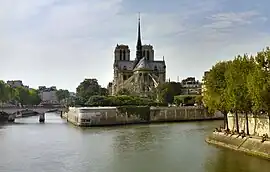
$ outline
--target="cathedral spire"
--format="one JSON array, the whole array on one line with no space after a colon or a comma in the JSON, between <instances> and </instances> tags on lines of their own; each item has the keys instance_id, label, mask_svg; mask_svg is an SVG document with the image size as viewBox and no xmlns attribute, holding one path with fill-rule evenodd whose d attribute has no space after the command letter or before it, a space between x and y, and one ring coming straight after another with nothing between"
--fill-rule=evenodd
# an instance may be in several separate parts
<instances>
[{"instance_id":1,"label":"cathedral spire","mask_svg":"<svg viewBox=\"0 0 270 172\"><path fill-rule=\"evenodd\" d=\"M138 25L138 33L137 37L138 35L137 39L136 54L136 59L140 60L142 57L142 48L141 35L140 20L140 14L139 12Z\"/></svg>"},{"instance_id":2,"label":"cathedral spire","mask_svg":"<svg viewBox=\"0 0 270 172\"><path fill-rule=\"evenodd\" d=\"M138 23L138 33L136 49L136 57L133 65L133 69L135 68L139 61L143 58L142 55L142 48L141 35L140 20L140 14L139 12Z\"/></svg>"}]
</instances>

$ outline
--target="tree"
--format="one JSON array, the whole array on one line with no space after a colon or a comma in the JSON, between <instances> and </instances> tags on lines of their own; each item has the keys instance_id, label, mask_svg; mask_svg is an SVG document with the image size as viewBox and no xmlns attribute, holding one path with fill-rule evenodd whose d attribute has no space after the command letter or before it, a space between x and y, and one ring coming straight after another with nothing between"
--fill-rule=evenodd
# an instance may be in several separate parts
<instances>
[{"instance_id":1,"label":"tree","mask_svg":"<svg viewBox=\"0 0 270 172\"><path fill-rule=\"evenodd\" d=\"M16 89L18 93L18 97L16 98L18 98L18 102L22 105L28 105L30 100L29 99L29 94L28 89L27 89L23 87L17 87Z\"/></svg>"},{"instance_id":2,"label":"tree","mask_svg":"<svg viewBox=\"0 0 270 172\"><path fill-rule=\"evenodd\" d=\"M58 101L67 100L70 96L70 94L68 90L60 89L56 91L56 94Z\"/></svg>"},{"instance_id":3,"label":"tree","mask_svg":"<svg viewBox=\"0 0 270 172\"><path fill-rule=\"evenodd\" d=\"M169 82L167 83L171 90L173 95L176 96L177 95L181 95L182 91L182 86L180 82Z\"/></svg>"},{"instance_id":4,"label":"tree","mask_svg":"<svg viewBox=\"0 0 270 172\"><path fill-rule=\"evenodd\" d=\"M100 95L103 96L108 96L109 92L108 94L108 89L101 87L100 90Z\"/></svg>"},{"instance_id":5,"label":"tree","mask_svg":"<svg viewBox=\"0 0 270 172\"><path fill-rule=\"evenodd\" d=\"M195 97L195 103L199 106L201 106L203 104L202 99L203 97L200 95L199 95Z\"/></svg>"},{"instance_id":6,"label":"tree","mask_svg":"<svg viewBox=\"0 0 270 172\"><path fill-rule=\"evenodd\" d=\"M228 128L227 114L229 110L228 105L226 100L227 84L225 76L225 73L228 69L231 64L231 60L227 62L220 62L213 66L209 73L205 76L204 81L205 89L203 98L203 102L204 102L209 111L213 112L220 111L224 114L224 126L227 130Z\"/></svg>"},{"instance_id":7,"label":"tree","mask_svg":"<svg viewBox=\"0 0 270 172\"><path fill-rule=\"evenodd\" d=\"M236 126L237 133L239 130L238 113L244 113L246 122L246 133L249 134L249 122L248 115L249 113L258 114L263 111L268 112L270 120L270 98L269 94L270 90L270 48L268 47L262 51L257 53L255 57L244 54L243 56L238 55L233 61L221 62L217 63L209 72L204 78L205 90L203 96L203 101L208 109L213 111L220 110L225 115L225 119L227 119L227 112L231 111L235 114ZM228 127L228 121L223 120L227 123Z\"/></svg>"},{"instance_id":8,"label":"tree","mask_svg":"<svg viewBox=\"0 0 270 172\"><path fill-rule=\"evenodd\" d=\"M246 132L249 136L248 118L248 114L253 111L252 110L252 101L248 87L248 82L247 84L249 74L252 73L255 66L254 59L250 58L246 55L242 56L238 55L232 62L225 74L225 76L227 84L226 95L227 105L230 110L235 113L236 123L236 129L238 133L239 131L239 120L238 113L243 113L245 114L246 122Z\"/></svg>"},{"instance_id":9,"label":"tree","mask_svg":"<svg viewBox=\"0 0 270 172\"><path fill-rule=\"evenodd\" d=\"M249 87L253 102L253 110L257 113L262 112L260 111L265 111L268 113L269 119L270 121L270 98L269 94L270 90L270 50L268 46L266 49L260 52L258 52L256 57L255 58L256 63L258 64L253 75L249 75Z\"/></svg>"},{"instance_id":10,"label":"tree","mask_svg":"<svg viewBox=\"0 0 270 172\"><path fill-rule=\"evenodd\" d=\"M160 84L157 88L157 98L159 102L164 103L171 103L169 104L173 103L174 99L174 93L172 88L170 84L171 83L163 83L165 84Z\"/></svg>"},{"instance_id":11,"label":"tree","mask_svg":"<svg viewBox=\"0 0 270 172\"><path fill-rule=\"evenodd\" d=\"M42 100L41 99L39 95L38 96L38 91L34 89L29 89L28 92L29 96L28 94L29 98L29 100L28 104L32 105L36 105L40 104Z\"/></svg>"},{"instance_id":12,"label":"tree","mask_svg":"<svg viewBox=\"0 0 270 172\"><path fill-rule=\"evenodd\" d=\"M90 97L95 96L108 96L108 90L106 88L102 88L98 83L97 79L85 79L84 81L80 83L78 87L76 89L77 98L76 102L80 103L81 104L86 104Z\"/></svg>"},{"instance_id":13,"label":"tree","mask_svg":"<svg viewBox=\"0 0 270 172\"><path fill-rule=\"evenodd\" d=\"M37 90L23 87L19 87L13 88L9 86L9 85L2 81L0 81L0 102L3 103L10 103L17 104L18 102L22 105L36 105L40 103L41 101L41 100L38 94Z\"/></svg>"},{"instance_id":14,"label":"tree","mask_svg":"<svg viewBox=\"0 0 270 172\"><path fill-rule=\"evenodd\" d=\"M92 95L86 103L87 105L92 106L107 106L111 103L110 101L106 96L94 95L93 97Z\"/></svg>"},{"instance_id":15,"label":"tree","mask_svg":"<svg viewBox=\"0 0 270 172\"><path fill-rule=\"evenodd\" d=\"M76 88L77 96L81 98L84 102L88 101L88 99L92 96L96 95L100 95L100 90L101 88L99 84L98 83L97 79L85 79L84 81L80 83L80 85Z\"/></svg>"},{"instance_id":16,"label":"tree","mask_svg":"<svg viewBox=\"0 0 270 172\"><path fill-rule=\"evenodd\" d=\"M243 99L241 103L241 108L243 113L244 111L246 122L246 132L248 136L249 134L249 121L248 114L252 112L252 105L253 103L251 94L250 94L248 86L249 86L248 82L248 78L250 74L253 74L256 67L256 65L253 57L250 57L250 58L246 55L245 55L239 60L241 60L241 64L240 73L239 73L241 77L242 81L241 85L242 89L241 90L243 95Z\"/></svg>"},{"instance_id":17,"label":"tree","mask_svg":"<svg viewBox=\"0 0 270 172\"><path fill-rule=\"evenodd\" d=\"M12 97L10 96L12 96L11 93L11 89L4 81L0 80L0 103L5 103L9 101Z\"/></svg>"},{"instance_id":18,"label":"tree","mask_svg":"<svg viewBox=\"0 0 270 172\"><path fill-rule=\"evenodd\" d=\"M253 73L253 71L256 65L253 58L251 57L249 58L246 54L243 56L239 56L234 60L232 65L231 66L231 70L228 70L228 87L231 89L227 89L231 91L232 92L226 92L230 94L227 94L232 103L232 106L236 115L236 121L238 121L238 112L244 113L245 114L246 122L246 132L249 136L248 114L253 111L252 110L252 101L250 93L248 87L248 77L250 73ZM237 130L239 133L239 127L237 123L238 128Z\"/></svg>"}]
</instances>

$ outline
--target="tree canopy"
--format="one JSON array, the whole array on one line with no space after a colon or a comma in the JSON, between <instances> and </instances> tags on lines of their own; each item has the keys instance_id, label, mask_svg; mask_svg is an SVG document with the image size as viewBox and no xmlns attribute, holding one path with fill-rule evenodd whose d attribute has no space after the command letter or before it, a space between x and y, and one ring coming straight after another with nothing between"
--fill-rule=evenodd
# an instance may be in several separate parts
<instances>
[{"instance_id":1,"label":"tree canopy","mask_svg":"<svg viewBox=\"0 0 270 172\"><path fill-rule=\"evenodd\" d=\"M168 82L161 84L156 88L157 100L162 103L168 103L170 104L174 102L174 96L180 95L182 87L181 88L181 83L171 82Z\"/></svg>"},{"instance_id":2,"label":"tree canopy","mask_svg":"<svg viewBox=\"0 0 270 172\"><path fill-rule=\"evenodd\" d=\"M237 113L252 113L259 114L257 113L263 110L266 111L270 114L270 94L269 96L270 88L270 49L266 48L265 50L259 51L255 57L246 55L248 54L239 55L232 60L219 62L213 66L206 76L205 75L203 79L204 83L203 98L203 102L208 109L214 111L221 111L226 115L228 111L235 113L237 116Z\"/></svg>"},{"instance_id":3,"label":"tree canopy","mask_svg":"<svg viewBox=\"0 0 270 172\"><path fill-rule=\"evenodd\" d=\"M76 91L78 102L80 99L80 101L85 103L91 98L89 97L96 96L104 96L108 95L108 90L106 88L102 88L99 84L97 79L84 79L84 81L80 83L78 87L77 86Z\"/></svg>"},{"instance_id":4,"label":"tree canopy","mask_svg":"<svg viewBox=\"0 0 270 172\"><path fill-rule=\"evenodd\" d=\"M70 96L70 94L68 90L60 89L56 91L56 94L58 101L61 101L69 98Z\"/></svg>"},{"instance_id":5,"label":"tree canopy","mask_svg":"<svg viewBox=\"0 0 270 172\"><path fill-rule=\"evenodd\" d=\"M38 91L34 89L31 89L23 87L19 87L13 88L11 87L3 81L0 81L0 102L3 103L11 103L16 104L20 103L22 105L38 105L41 101L41 100L38 94Z\"/></svg>"}]
</instances>

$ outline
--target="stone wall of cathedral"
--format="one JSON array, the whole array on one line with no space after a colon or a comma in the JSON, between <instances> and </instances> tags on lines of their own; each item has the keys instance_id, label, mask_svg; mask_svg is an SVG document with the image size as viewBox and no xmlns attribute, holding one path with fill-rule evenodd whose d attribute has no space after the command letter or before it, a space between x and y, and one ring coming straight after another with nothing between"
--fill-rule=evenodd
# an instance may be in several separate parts
<instances>
[{"instance_id":1,"label":"stone wall of cathedral","mask_svg":"<svg viewBox=\"0 0 270 172\"><path fill-rule=\"evenodd\" d=\"M132 67L133 63L130 59L130 48L126 45L117 45L114 52L114 76L113 81L110 86L110 93L115 96L120 89L126 88L131 92L138 95L142 96L146 96L152 93L154 88L155 88L156 84L149 75L154 76L157 84L164 83L166 78L166 67L164 61L155 61L154 56L154 50L152 45L142 45L142 53L148 62L152 64L153 70L147 71L141 73L133 73L133 69ZM124 83L131 78L132 77L133 86L131 88L130 84L128 87ZM132 83L127 83L128 84Z\"/></svg>"}]
</instances>

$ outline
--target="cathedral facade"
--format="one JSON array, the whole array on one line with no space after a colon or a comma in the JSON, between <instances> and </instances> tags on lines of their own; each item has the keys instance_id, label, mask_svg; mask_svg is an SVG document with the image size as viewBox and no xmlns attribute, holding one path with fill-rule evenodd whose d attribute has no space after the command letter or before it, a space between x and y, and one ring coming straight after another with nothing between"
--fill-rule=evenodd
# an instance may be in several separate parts
<instances>
[{"instance_id":1,"label":"cathedral facade","mask_svg":"<svg viewBox=\"0 0 270 172\"><path fill-rule=\"evenodd\" d=\"M114 75L113 82L109 83L108 88L110 95L116 95L119 91L124 89L129 91L130 94L139 96L144 97L148 97L152 95L156 87L160 84L165 82L166 76L166 67L165 62L163 56L163 60L155 60L153 45L142 45L141 36L140 19L139 17L138 28L138 33L136 49L136 55L135 60L130 60L130 50L128 45L117 45L114 52L114 65L113 63Z\"/></svg>"}]
</instances>

